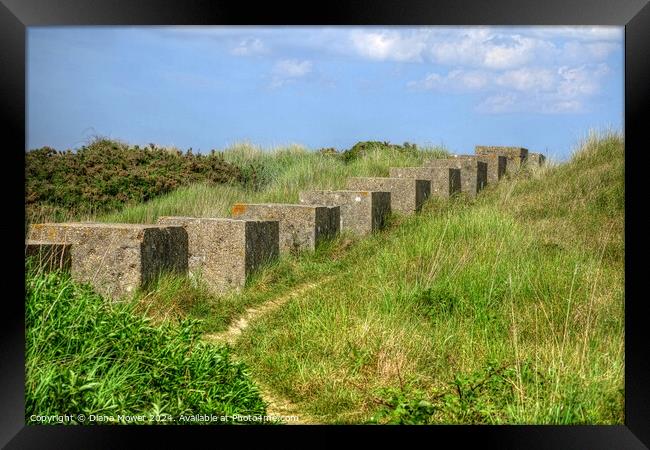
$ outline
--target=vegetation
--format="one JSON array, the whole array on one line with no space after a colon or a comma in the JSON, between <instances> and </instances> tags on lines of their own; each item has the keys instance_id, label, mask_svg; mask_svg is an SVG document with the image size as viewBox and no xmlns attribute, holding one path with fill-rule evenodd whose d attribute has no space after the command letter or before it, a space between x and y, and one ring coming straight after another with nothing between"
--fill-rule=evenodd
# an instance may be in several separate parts
<instances>
[{"instance_id":1,"label":"vegetation","mask_svg":"<svg viewBox=\"0 0 650 450\"><path fill-rule=\"evenodd\" d=\"M225 150L222 154L224 160L238 167L247 167L254 175L254 181L245 186L200 184L182 188L146 203L127 207L114 213L96 216L99 221L135 223L154 223L157 217L165 215L187 215L215 217L226 217L230 215L230 207L237 202L264 202L297 203L300 190L344 189L349 176L388 176L389 167L421 165L426 160L446 156L447 152L440 148L423 148L416 151L397 151L382 145L366 145L363 158L345 160L340 154L315 152L296 146L269 151L243 144Z\"/></svg>"},{"instance_id":2,"label":"vegetation","mask_svg":"<svg viewBox=\"0 0 650 450\"><path fill-rule=\"evenodd\" d=\"M201 343L195 321L188 319L176 323L169 321L156 324L134 311L134 305L127 303L111 304L87 287L72 282L67 275L59 273L44 274L29 268L26 282L26 423L44 422L32 416L71 416L70 420L63 419L64 424L151 423L209 423L194 416L199 414L225 417L212 423L237 422L237 416L260 415L265 414L265 405L242 363L233 362L227 348Z\"/></svg>"},{"instance_id":3,"label":"vegetation","mask_svg":"<svg viewBox=\"0 0 650 450\"><path fill-rule=\"evenodd\" d=\"M190 148L184 155L180 150L159 148L152 144L147 148L132 147L119 142L99 138L75 152L70 151L60 152L48 147L33 150L26 153L26 202L28 221L33 222L48 219L56 221L103 212L130 204L144 202L182 186L200 182L204 182L210 185L229 183L248 183L243 170L223 160L220 154L214 152L208 155L193 154Z\"/></svg>"},{"instance_id":4,"label":"vegetation","mask_svg":"<svg viewBox=\"0 0 650 450\"><path fill-rule=\"evenodd\" d=\"M483 191L475 200L460 196L447 201L430 199L421 213L410 217L393 216L387 229L362 239L345 234L309 253L280 259L254 276L240 292L214 297L195 279L163 277L150 292L137 294L134 307L160 323L199 318L195 326L208 334L222 331L247 308L286 296L304 286L319 283L251 324L230 350L249 367L253 378L297 406L302 413L324 423L452 423L623 424L624 398L624 144L621 134L605 132L591 135L580 144L569 162L524 170ZM255 172L255 182L247 185L189 185L139 205L96 217L100 220L151 223L160 215L225 216L234 201L297 201L299 190L341 188L348 176L386 176L390 166L409 166L446 153L439 149L400 150L373 143L349 158L336 151L309 152L299 147L266 152L245 145L223 151L224 161Z\"/></svg>"},{"instance_id":5,"label":"vegetation","mask_svg":"<svg viewBox=\"0 0 650 450\"><path fill-rule=\"evenodd\" d=\"M433 158L447 153L437 148L418 149L415 145L406 143L404 147L378 142L360 142L347 151L340 153L333 149L323 152L313 152L298 146L269 151L246 144L240 144L220 152L214 150L206 155L154 146L142 148L103 138L98 138L76 151L59 151L46 147L29 151L26 155L26 206L28 223L51 221L93 220L129 222L149 222L169 210L179 209L175 199L189 200L199 203L202 213L226 215L231 204L242 200L285 201L297 201L299 189L306 188L344 187L346 177L352 175L388 175L388 165L418 164L426 157ZM194 206L186 204L185 208L198 209ZM365 158L357 162L362 153Z\"/></svg>"},{"instance_id":6,"label":"vegetation","mask_svg":"<svg viewBox=\"0 0 650 450\"><path fill-rule=\"evenodd\" d=\"M343 159L347 162L353 161L363 157L369 153L379 149L385 152L398 153L414 156L418 154L418 149L416 145L405 142L402 146L388 143L390 142L368 141L363 142L359 142L350 149L342 153Z\"/></svg>"},{"instance_id":7,"label":"vegetation","mask_svg":"<svg viewBox=\"0 0 650 450\"><path fill-rule=\"evenodd\" d=\"M178 315L201 318L206 333L222 331L248 307L287 295L306 283L323 282L250 325L233 350L251 367L255 378L298 406L304 413L326 423L541 423L550 424L623 423L624 317L624 240L624 155L621 135L606 134L588 138L568 163L540 169L531 168L487 189L475 200L460 197L448 202L432 199L417 217L396 217L389 229L361 240L345 235L300 258L285 258L258 274L242 292L217 298L201 295L197 287L186 286L183 304L168 300Z\"/></svg>"}]
</instances>

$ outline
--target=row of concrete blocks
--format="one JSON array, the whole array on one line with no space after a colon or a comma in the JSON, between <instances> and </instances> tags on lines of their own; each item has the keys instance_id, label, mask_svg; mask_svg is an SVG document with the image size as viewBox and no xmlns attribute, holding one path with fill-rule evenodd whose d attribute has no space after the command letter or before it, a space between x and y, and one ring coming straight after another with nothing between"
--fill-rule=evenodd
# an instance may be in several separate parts
<instances>
[{"instance_id":1,"label":"row of concrete blocks","mask_svg":"<svg viewBox=\"0 0 650 450\"><path fill-rule=\"evenodd\" d=\"M201 277L213 291L220 293L243 286L247 278L262 265L277 258L280 253L313 250L321 240L332 238L342 230L364 235L382 228L390 211L411 214L418 212L429 195L447 197L461 191L475 196L487 183L500 179L512 159L522 165L526 157L518 157L513 149L506 149L506 155L496 153L493 147L477 147L477 154L434 160L426 167L391 168L389 177L364 178L358 177L348 179L348 190L300 192L300 204L235 204L232 210L233 218L160 217L157 225L79 223L37 224L32 226L26 249L27 256L37 256L41 264L49 268L58 267L70 270L74 279L92 284L100 293L112 298L118 298L148 284L162 271Z\"/></svg>"},{"instance_id":2,"label":"row of concrete blocks","mask_svg":"<svg viewBox=\"0 0 650 450\"><path fill-rule=\"evenodd\" d=\"M280 254L314 250L320 241L334 237L341 230L340 206L281 204L235 204L231 218L160 217L155 225L90 223L53 223L35 224L30 227L25 256L36 258L37 264L46 270L61 269L70 271L74 280L91 284L99 292L110 298L119 298L149 284L162 272L184 274L203 279L212 292L221 293L242 287L248 277L262 265L277 258ZM357 192L359 200L355 208L348 204L345 223L356 227L361 230L381 227L389 211L390 200L387 193Z\"/></svg>"},{"instance_id":3,"label":"row of concrete blocks","mask_svg":"<svg viewBox=\"0 0 650 450\"><path fill-rule=\"evenodd\" d=\"M532 152L525 148L519 147L493 146L475 146L475 154L482 157L493 157L498 156L505 157L507 162L508 170L512 169L516 170L525 165L536 166L540 166L544 165L546 158L544 154Z\"/></svg>"}]
</instances>

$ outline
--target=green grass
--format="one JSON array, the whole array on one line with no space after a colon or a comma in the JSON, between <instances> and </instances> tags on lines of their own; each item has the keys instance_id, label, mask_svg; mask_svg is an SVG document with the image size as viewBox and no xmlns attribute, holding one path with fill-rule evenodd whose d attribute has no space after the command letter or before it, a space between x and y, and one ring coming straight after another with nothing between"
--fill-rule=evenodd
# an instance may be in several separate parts
<instances>
[{"instance_id":1,"label":"green grass","mask_svg":"<svg viewBox=\"0 0 650 450\"><path fill-rule=\"evenodd\" d=\"M342 237L315 252L296 259L284 259L261 272L242 292L202 302L185 313L205 319L205 331L220 331L248 306L281 296L303 283L329 276L334 278L253 323L234 347L237 355L251 367L255 377L300 407L304 412L327 423L450 423L623 424L624 322L623 259L624 158L622 138L614 133L589 137L568 163L524 172L484 191L476 200L429 201L421 215L400 219L387 230L362 240Z\"/></svg>"},{"instance_id":2,"label":"green grass","mask_svg":"<svg viewBox=\"0 0 650 450\"><path fill-rule=\"evenodd\" d=\"M254 378L298 406L306 415L327 423L446 423L623 424L624 415L624 144L621 134L604 132L586 137L568 163L527 169L485 189L476 199L429 200L420 214L410 217L395 216L387 229L362 239L345 235L297 257L284 257L258 272L241 291L221 296L210 295L201 281L164 276L151 291L138 293L134 306L139 314L146 312L155 323L171 323L187 318L200 319L196 329L208 333L222 331L248 308L289 294L307 283L327 280L252 323L230 351L248 366ZM299 190L341 188L348 176L365 175L387 176L389 166L409 166L445 154L434 148L422 153L373 150L350 160L293 148L266 153L247 145L225 152L226 160L256 172L256 187L194 185L98 219L107 221L151 223L160 215L227 216L234 201L296 202Z\"/></svg>"},{"instance_id":3,"label":"green grass","mask_svg":"<svg viewBox=\"0 0 650 450\"><path fill-rule=\"evenodd\" d=\"M96 220L109 222L152 223L160 216L171 215L181 215L201 217L229 217L232 205L237 202L262 202L297 203L299 191L304 190L340 189L345 187L346 179L351 176L388 176L389 167L421 165L424 160L445 156L447 152L440 148L425 148L410 152L389 151L381 146L370 146L362 158L357 158L347 163L342 157L314 152L298 146L266 151L250 145L240 144L222 152L225 161L240 167L246 167L255 172L256 183L246 187L226 184L214 185L199 184L180 188L169 194L138 205L127 207L115 213L95 216Z\"/></svg>"},{"instance_id":4,"label":"green grass","mask_svg":"<svg viewBox=\"0 0 650 450\"><path fill-rule=\"evenodd\" d=\"M224 421L233 423L235 415L264 415L266 406L243 364L232 360L229 349L203 343L195 320L167 321L157 324L136 311L133 303L111 304L86 286L75 284L66 274L56 273L45 274L29 269L26 282L26 423L44 423L32 416L70 416L70 420L63 419L65 424L122 423L208 423L191 417L196 414L231 416ZM79 420L81 414L87 420Z\"/></svg>"}]
</instances>

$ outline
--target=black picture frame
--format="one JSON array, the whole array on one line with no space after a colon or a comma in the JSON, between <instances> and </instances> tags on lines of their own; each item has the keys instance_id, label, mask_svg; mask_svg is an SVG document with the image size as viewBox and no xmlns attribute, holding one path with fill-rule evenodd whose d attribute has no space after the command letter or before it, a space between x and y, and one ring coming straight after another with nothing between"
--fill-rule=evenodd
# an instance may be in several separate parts
<instances>
[{"instance_id":1,"label":"black picture frame","mask_svg":"<svg viewBox=\"0 0 650 450\"><path fill-rule=\"evenodd\" d=\"M6 218L0 226L4 231L5 276L9 286L3 296L0 333L1 388L0 445L10 448L121 448L133 443L134 434L146 440L148 446L162 445L169 448L176 438L188 446L188 426L162 427L106 426L86 427L26 426L24 420L24 288L23 241L18 236L24 225L24 154L26 121L25 84L26 27L53 25L447 25L616 25L625 27L625 106L626 258L625 426L478 426L387 427L383 426L312 427L191 427L191 438L207 439L214 445L227 445L223 438L238 438L238 445L248 445L252 438L266 439L287 433L299 434L300 440L287 441L286 436L277 436L286 445L304 446L310 441L323 445L331 439L349 439L349 432L382 439L388 434L400 436L407 443L441 446L443 441L453 440L455 447L470 444L499 448L642 449L650 445L650 327L645 326L644 299L634 289L640 285L645 237L642 228L642 154L645 148L643 117L648 113L650 82L650 7L647 0L592 1L588 0L503 0L484 2L463 0L417 1L366 0L343 3L290 3L266 2L258 4L230 1L187 0L183 1L143 0L0 0L1 63L0 82L5 149L2 157L9 165L3 174ZM317 440L316 435L329 436Z\"/></svg>"}]
</instances>

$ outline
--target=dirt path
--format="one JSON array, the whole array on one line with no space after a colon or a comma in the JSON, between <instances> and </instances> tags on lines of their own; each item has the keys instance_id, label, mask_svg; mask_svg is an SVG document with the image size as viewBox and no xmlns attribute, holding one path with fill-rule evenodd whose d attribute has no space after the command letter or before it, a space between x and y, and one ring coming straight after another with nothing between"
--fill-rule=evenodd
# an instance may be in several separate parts
<instances>
[{"instance_id":1,"label":"dirt path","mask_svg":"<svg viewBox=\"0 0 650 450\"><path fill-rule=\"evenodd\" d=\"M244 330L248 327L251 322L259 317L269 313L285 304L290 300L308 291L316 288L330 280L333 277L326 277L316 282L308 283L299 286L292 291L284 295L266 302L260 305L253 307L247 309L242 316L234 320L224 332L203 335L205 339L222 343L234 344Z\"/></svg>"},{"instance_id":2,"label":"dirt path","mask_svg":"<svg viewBox=\"0 0 650 450\"><path fill-rule=\"evenodd\" d=\"M282 418L282 423L288 425L300 425L323 424L315 418L307 415L300 411L297 405L285 398L282 398L278 396L266 385L255 379L253 379L260 390L262 397L267 404L267 415Z\"/></svg>"},{"instance_id":3,"label":"dirt path","mask_svg":"<svg viewBox=\"0 0 650 450\"><path fill-rule=\"evenodd\" d=\"M248 308L240 317L235 319L225 331L218 333L205 334L203 338L208 341L233 345L252 321L279 308L290 300L318 287L334 278L326 277L317 281L300 285L292 291L255 307ZM315 424L320 423L317 419L310 417L299 411L297 405L276 395L268 386L254 378L255 382L260 389L263 399L268 403L267 416L282 416L288 419L283 422L289 425L298 424Z\"/></svg>"}]
</instances>

